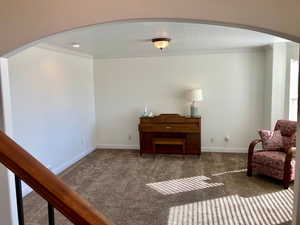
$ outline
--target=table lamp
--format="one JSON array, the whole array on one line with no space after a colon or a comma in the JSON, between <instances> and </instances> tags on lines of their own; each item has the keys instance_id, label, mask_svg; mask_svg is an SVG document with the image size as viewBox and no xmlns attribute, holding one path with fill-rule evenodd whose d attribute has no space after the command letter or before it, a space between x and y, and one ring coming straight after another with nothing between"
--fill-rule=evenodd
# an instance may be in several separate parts
<instances>
[{"instance_id":1,"label":"table lamp","mask_svg":"<svg viewBox=\"0 0 300 225\"><path fill-rule=\"evenodd\" d=\"M203 100L203 94L202 89L194 89L189 92L189 99L191 103L191 117L197 118L201 116L200 115L198 103Z\"/></svg>"}]
</instances>

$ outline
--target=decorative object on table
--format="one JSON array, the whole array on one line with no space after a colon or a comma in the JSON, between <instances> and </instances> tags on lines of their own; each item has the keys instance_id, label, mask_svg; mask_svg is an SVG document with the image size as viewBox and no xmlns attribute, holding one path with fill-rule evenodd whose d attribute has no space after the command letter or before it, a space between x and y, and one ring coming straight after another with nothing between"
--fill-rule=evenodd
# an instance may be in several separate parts
<instances>
[{"instance_id":1,"label":"decorative object on table","mask_svg":"<svg viewBox=\"0 0 300 225\"><path fill-rule=\"evenodd\" d=\"M247 175L251 177L253 172L264 175L272 177L279 180L283 180L283 185L286 190L289 186L291 181L295 180L295 173L296 161L295 157L296 149L296 135L297 123L296 121L282 120L278 120L273 131L260 130L259 134L261 138L253 141L250 144L248 152L248 164ZM262 149L255 149L255 146L260 143L262 143Z\"/></svg>"},{"instance_id":2,"label":"decorative object on table","mask_svg":"<svg viewBox=\"0 0 300 225\"><path fill-rule=\"evenodd\" d=\"M147 109L149 108L145 107L144 110L143 117L153 117L153 112Z\"/></svg>"},{"instance_id":3,"label":"decorative object on table","mask_svg":"<svg viewBox=\"0 0 300 225\"><path fill-rule=\"evenodd\" d=\"M202 89L193 89L188 92L188 98L191 103L191 107L190 109L191 113L191 117L196 118L202 117L201 116L199 110L199 102L203 100L203 94Z\"/></svg>"},{"instance_id":4,"label":"decorative object on table","mask_svg":"<svg viewBox=\"0 0 300 225\"><path fill-rule=\"evenodd\" d=\"M148 115L148 108L146 106L144 109L143 117L147 117Z\"/></svg>"}]
</instances>

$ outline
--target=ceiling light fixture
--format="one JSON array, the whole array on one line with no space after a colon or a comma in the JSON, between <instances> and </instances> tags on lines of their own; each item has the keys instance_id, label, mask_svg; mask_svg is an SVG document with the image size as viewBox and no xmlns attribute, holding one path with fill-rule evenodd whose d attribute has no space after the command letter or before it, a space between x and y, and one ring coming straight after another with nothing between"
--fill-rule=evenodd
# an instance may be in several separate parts
<instances>
[{"instance_id":1,"label":"ceiling light fixture","mask_svg":"<svg viewBox=\"0 0 300 225\"><path fill-rule=\"evenodd\" d=\"M78 43L72 43L72 47L75 48L80 48L80 44Z\"/></svg>"},{"instance_id":2,"label":"ceiling light fixture","mask_svg":"<svg viewBox=\"0 0 300 225\"><path fill-rule=\"evenodd\" d=\"M170 38L154 38L153 40L152 38L152 42L155 47L160 49L161 51L167 47L168 47L169 44L171 40Z\"/></svg>"}]
</instances>

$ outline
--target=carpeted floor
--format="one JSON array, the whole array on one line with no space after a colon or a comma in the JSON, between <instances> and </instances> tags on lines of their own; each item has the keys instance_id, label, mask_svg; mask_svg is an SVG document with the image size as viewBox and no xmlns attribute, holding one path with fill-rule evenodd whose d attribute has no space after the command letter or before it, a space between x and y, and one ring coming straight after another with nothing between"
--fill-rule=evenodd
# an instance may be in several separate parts
<instances>
[{"instance_id":1,"label":"carpeted floor","mask_svg":"<svg viewBox=\"0 0 300 225\"><path fill-rule=\"evenodd\" d=\"M247 154L211 153L203 153L200 158L193 156L186 157L170 155L158 155L154 157L150 155L139 156L138 152L133 150L97 150L69 168L60 175L64 181L90 201L94 206L108 217L117 225L239 225L254 225L258 224L265 225L290 225L293 193L292 189L284 190L279 182L269 178L260 176L247 177L245 173L246 160ZM27 196L24 201L25 213L25 220L27 225L47 225L47 203L34 193ZM72 224L56 211L56 225L62 225Z\"/></svg>"}]
</instances>

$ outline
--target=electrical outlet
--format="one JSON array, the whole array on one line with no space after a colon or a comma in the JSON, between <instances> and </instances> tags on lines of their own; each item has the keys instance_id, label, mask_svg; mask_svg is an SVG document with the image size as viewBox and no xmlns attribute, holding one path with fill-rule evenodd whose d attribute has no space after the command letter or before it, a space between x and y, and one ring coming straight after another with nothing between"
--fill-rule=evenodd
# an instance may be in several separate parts
<instances>
[{"instance_id":1,"label":"electrical outlet","mask_svg":"<svg viewBox=\"0 0 300 225\"><path fill-rule=\"evenodd\" d=\"M210 140L211 143L215 143L213 142L215 141L213 137L211 137Z\"/></svg>"},{"instance_id":2,"label":"electrical outlet","mask_svg":"<svg viewBox=\"0 0 300 225\"><path fill-rule=\"evenodd\" d=\"M224 141L229 142L230 138L228 135L226 137L225 135Z\"/></svg>"},{"instance_id":3,"label":"electrical outlet","mask_svg":"<svg viewBox=\"0 0 300 225\"><path fill-rule=\"evenodd\" d=\"M128 135L128 140L132 141L130 140L132 140L132 136L130 135Z\"/></svg>"}]
</instances>

